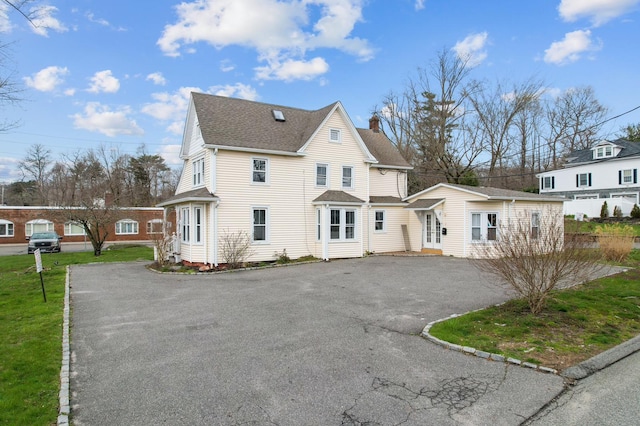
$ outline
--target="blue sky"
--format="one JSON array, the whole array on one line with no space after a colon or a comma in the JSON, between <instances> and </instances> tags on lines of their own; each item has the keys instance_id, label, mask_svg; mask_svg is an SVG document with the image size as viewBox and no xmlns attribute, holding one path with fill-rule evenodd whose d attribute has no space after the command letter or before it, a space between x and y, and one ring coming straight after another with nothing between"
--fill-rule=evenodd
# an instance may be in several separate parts
<instances>
[{"instance_id":1,"label":"blue sky","mask_svg":"<svg viewBox=\"0 0 640 426\"><path fill-rule=\"evenodd\" d=\"M138 1L53 0L35 3L41 6L35 28L0 1L0 42L10 44L10 56L4 63L24 89L22 103L3 106L1 113L8 121L20 120L21 126L0 135L0 183L22 179L17 164L31 145L41 144L51 150L54 159L100 145L133 155L143 143L147 153L162 155L168 164L180 167L178 153L190 91L198 91L314 110L341 100L357 127L367 127L370 113L390 90L399 91L418 67L426 67L444 47L473 57L472 78L521 82L533 76L543 79L552 93L588 84L594 88L597 99L609 109L609 118L640 106L638 84L640 25L640 0L279 0L203 0L178 2L174 0ZM640 122L640 109L609 122L605 130L615 133L623 125Z\"/></svg>"}]
</instances>

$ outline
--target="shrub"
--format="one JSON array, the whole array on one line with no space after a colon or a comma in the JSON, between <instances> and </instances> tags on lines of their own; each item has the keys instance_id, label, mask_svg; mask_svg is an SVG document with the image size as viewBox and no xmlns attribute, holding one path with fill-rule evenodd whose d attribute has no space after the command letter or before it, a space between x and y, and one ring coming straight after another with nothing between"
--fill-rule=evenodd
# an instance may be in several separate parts
<instances>
[{"instance_id":1,"label":"shrub","mask_svg":"<svg viewBox=\"0 0 640 426\"><path fill-rule=\"evenodd\" d=\"M640 219L640 207L636 204L635 203L630 213L630 217L636 219Z\"/></svg>"},{"instance_id":2,"label":"shrub","mask_svg":"<svg viewBox=\"0 0 640 426\"><path fill-rule=\"evenodd\" d=\"M286 264L291 262L291 258L287 255L286 248L280 253L276 251L274 254L276 258L276 263L279 264Z\"/></svg>"},{"instance_id":3,"label":"shrub","mask_svg":"<svg viewBox=\"0 0 640 426\"><path fill-rule=\"evenodd\" d=\"M602 205L600 214L600 218L604 219L608 217L609 217L609 211L608 206L606 201L604 201L603 205Z\"/></svg>"},{"instance_id":4,"label":"shrub","mask_svg":"<svg viewBox=\"0 0 640 426\"><path fill-rule=\"evenodd\" d=\"M623 216L622 211L620 206L615 206L614 209L613 216L617 218L622 218Z\"/></svg>"},{"instance_id":5,"label":"shrub","mask_svg":"<svg viewBox=\"0 0 640 426\"><path fill-rule=\"evenodd\" d=\"M595 231L600 249L605 259L612 261L620 262L627 258L627 257L633 248L634 239L635 239L633 228L627 225L615 225L605 225Z\"/></svg>"},{"instance_id":6,"label":"shrub","mask_svg":"<svg viewBox=\"0 0 640 426\"><path fill-rule=\"evenodd\" d=\"M232 232L226 231L222 236L220 243L220 248L222 256L229 269L236 269L242 267L248 258L253 254L253 250L251 248L251 239L247 233L241 230L236 232Z\"/></svg>"}]
</instances>

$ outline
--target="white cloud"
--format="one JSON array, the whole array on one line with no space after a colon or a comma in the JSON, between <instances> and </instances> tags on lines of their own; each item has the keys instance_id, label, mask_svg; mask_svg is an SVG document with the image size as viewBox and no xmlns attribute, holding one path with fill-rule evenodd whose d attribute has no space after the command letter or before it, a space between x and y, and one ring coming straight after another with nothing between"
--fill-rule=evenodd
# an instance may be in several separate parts
<instances>
[{"instance_id":1,"label":"white cloud","mask_svg":"<svg viewBox=\"0 0 640 426\"><path fill-rule=\"evenodd\" d=\"M112 75L112 70L104 70L95 73L93 77L91 77L91 84L87 91L94 93L98 93L102 92L107 93L114 93L118 91L120 87L120 84L118 79Z\"/></svg>"},{"instance_id":2,"label":"white cloud","mask_svg":"<svg viewBox=\"0 0 640 426\"><path fill-rule=\"evenodd\" d=\"M210 87L208 93L220 96L232 97L233 96L243 99L256 101L258 99L258 95L255 89L248 85L237 83L233 85L224 85L214 86Z\"/></svg>"},{"instance_id":3,"label":"white cloud","mask_svg":"<svg viewBox=\"0 0 640 426\"><path fill-rule=\"evenodd\" d=\"M416 0L415 3L415 8L416 10L420 10L424 9L425 6L424 5L425 0Z\"/></svg>"},{"instance_id":4,"label":"white cloud","mask_svg":"<svg viewBox=\"0 0 640 426\"><path fill-rule=\"evenodd\" d=\"M165 78L162 74L161 72L155 72L148 75L147 74L146 80L151 80L154 84L164 86L167 82Z\"/></svg>"},{"instance_id":5,"label":"white cloud","mask_svg":"<svg viewBox=\"0 0 640 426\"><path fill-rule=\"evenodd\" d=\"M40 6L42 7L33 8L31 11L34 15L31 21L32 25L30 26L36 34L48 37L48 31L52 30L60 33L68 31L68 28L56 18L52 16L59 10L53 6Z\"/></svg>"},{"instance_id":6,"label":"white cloud","mask_svg":"<svg viewBox=\"0 0 640 426\"><path fill-rule=\"evenodd\" d=\"M309 61L288 59L281 62L279 59L269 60L268 65L256 68L256 78L266 80L281 80L289 82L295 80L310 80L325 73L330 69L328 64L323 58L317 57Z\"/></svg>"},{"instance_id":7,"label":"white cloud","mask_svg":"<svg viewBox=\"0 0 640 426\"><path fill-rule=\"evenodd\" d=\"M230 59L225 59L220 62L220 70L224 72L229 72L234 70L235 68L235 66Z\"/></svg>"},{"instance_id":8,"label":"white cloud","mask_svg":"<svg viewBox=\"0 0 640 426\"><path fill-rule=\"evenodd\" d=\"M640 4L640 0L561 0L558 10L560 15L565 21L572 22L584 17L589 18L594 26L599 26L617 17L632 11Z\"/></svg>"},{"instance_id":9,"label":"white cloud","mask_svg":"<svg viewBox=\"0 0 640 426\"><path fill-rule=\"evenodd\" d=\"M102 26L107 27L113 30L118 31L126 31L126 29L121 27L117 27L111 24L110 22L103 18L97 18L93 12L87 12L86 15L85 15L90 22L95 23Z\"/></svg>"},{"instance_id":10,"label":"white cloud","mask_svg":"<svg viewBox=\"0 0 640 426\"><path fill-rule=\"evenodd\" d=\"M98 132L110 137L114 137L120 135L141 135L145 133L137 124L135 120L128 118L131 113L131 108L127 106L119 108L118 110L112 111L109 107L96 102L92 102L85 105L84 114L75 114L71 116L74 120L74 124L76 128L83 129L94 132Z\"/></svg>"},{"instance_id":11,"label":"white cloud","mask_svg":"<svg viewBox=\"0 0 640 426\"><path fill-rule=\"evenodd\" d=\"M163 145L160 150L159 155L164 159L166 164L170 166L180 165L183 164L183 160L180 159L180 155L181 145L179 144L170 144L166 145Z\"/></svg>"},{"instance_id":12,"label":"white cloud","mask_svg":"<svg viewBox=\"0 0 640 426\"><path fill-rule=\"evenodd\" d=\"M182 87L173 93L164 92L158 93L154 93L151 95L155 102L143 105L142 112L154 118L163 122L170 122L167 131L176 134L181 134L183 130L184 120L189 103L191 92L202 92L202 90L196 87Z\"/></svg>"},{"instance_id":13,"label":"white cloud","mask_svg":"<svg viewBox=\"0 0 640 426\"><path fill-rule=\"evenodd\" d=\"M9 182L18 181L23 177L19 167L21 160L17 158L9 157L0 157L0 181L5 182Z\"/></svg>"},{"instance_id":14,"label":"white cloud","mask_svg":"<svg viewBox=\"0 0 640 426\"><path fill-rule=\"evenodd\" d=\"M69 89L65 89L63 93L64 93L65 96L74 96L76 92L76 89L74 88L67 88Z\"/></svg>"},{"instance_id":15,"label":"white cloud","mask_svg":"<svg viewBox=\"0 0 640 426\"><path fill-rule=\"evenodd\" d=\"M567 33L562 41L553 42L549 48L545 51L544 62L560 65L577 61L583 53L597 50L601 48L600 44L595 44L591 39L591 30L579 30Z\"/></svg>"},{"instance_id":16,"label":"white cloud","mask_svg":"<svg viewBox=\"0 0 640 426\"><path fill-rule=\"evenodd\" d=\"M453 48L459 58L464 61L467 61L467 66L472 67L478 66L486 59L487 55L485 48L488 42L488 32L480 32L482 33L471 34L461 41L457 42Z\"/></svg>"},{"instance_id":17,"label":"white cloud","mask_svg":"<svg viewBox=\"0 0 640 426\"><path fill-rule=\"evenodd\" d=\"M66 67L50 66L41 70L29 77L22 78L27 86L43 92L50 92L56 89L56 87L63 83L64 81L62 77L70 73Z\"/></svg>"},{"instance_id":18,"label":"white cloud","mask_svg":"<svg viewBox=\"0 0 640 426\"><path fill-rule=\"evenodd\" d=\"M337 49L355 56L360 60L368 60L373 57L374 51L367 40L351 36L356 23L362 21L362 0L290 0L286 1L272 0L199 0L188 3L184 2L175 7L179 18L175 24L167 25L157 43L162 51L169 56L179 56L186 46L201 42L207 43L218 49L231 45L238 45L257 49L259 60L265 61L269 58L279 57L279 63L294 66L311 63L315 66L319 65L318 58L309 61L305 59L306 51L321 48ZM260 76L274 78L281 74L284 78L296 78L296 72L263 72L264 69L274 68L272 64L257 68ZM306 79L317 71L300 74ZM317 15L317 20L312 22Z\"/></svg>"},{"instance_id":19,"label":"white cloud","mask_svg":"<svg viewBox=\"0 0 640 426\"><path fill-rule=\"evenodd\" d=\"M0 33L10 33L12 29L12 25L8 14L9 10L8 11L9 6L4 2L0 2Z\"/></svg>"}]
</instances>

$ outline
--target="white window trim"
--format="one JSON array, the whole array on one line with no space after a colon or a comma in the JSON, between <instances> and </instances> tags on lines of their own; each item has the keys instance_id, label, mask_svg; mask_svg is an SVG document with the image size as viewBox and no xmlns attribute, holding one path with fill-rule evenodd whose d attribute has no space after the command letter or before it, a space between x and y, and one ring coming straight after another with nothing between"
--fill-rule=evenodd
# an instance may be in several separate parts
<instances>
[{"instance_id":1,"label":"white window trim","mask_svg":"<svg viewBox=\"0 0 640 426\"><path fill-rule=\"evenodd\" d=\"M554 189L554 184L553 186L554 180L554 176L543 176L542 179L542 189L545 190L550 189ZM546 180L548 179L549 181L549 185L546 184Z\"/></svg>"},{"instance_id":2,"label":"white window trim","mask_svg":"<svg viewBox=\"0 0 640 426\"><path fill-rule=\"evenodd\" d=\"M163 224L163 220L161 219L155 218L157 219L152 219L148 221L147 220L146 229L147 234L153 235L154 234L161 234L163 231L161 226L159 231L154 231L154 224Z\"/></svg>"},{"instance_id":3,"label":"white window trim","mask_svg":"<svg viewBox=\"0 0 640 426\"><path fill-rule=\"evenodd\" d=\"M622 169L622 180L621 184L624 185L629 185L633 184L633 173L634 169L632 168L628 169ZM624 179L626 178L625 173L628 172L629 174L629 180L628 182Z\"/></svg>"},{"instance_id":4,"label":"white window trim","mask_svg":"<svg viewBox=\"0 0 640 426\"><path fill-rule=\"evenodd\" d=\"M190 241L191 226L190 221L191 207L180 207L180 224L179 229L181 236L180 238L182 243L189 243Z\"/></svg>"},{"instance_id":5,"label":"white window trim","mask_svg":"<svg viewBox=\"0 0 640 426\"><path fill-rule=\"evenodd\" d=\"M316 241L321 241L322 239L322 209L318 208L316 208Z\"/></svg>"},{"instance_id":6,"label":"white window trim","mask_svg":"<svg viewBox=\"0 0 640 426\"><path fill-rule=\"evenodd\" d=\"M345 190L353 190L355 187L355 167L351 165L342 165L341 168L341 174L340 176L341 180L340 184L342 189ZM344 186L344 169L346 168L350 168L351 170L351 186Z\"/></svg>"},{"instance_id":7,"label":"white window trim","mask_svg":"<svg viewBox=\"0 0 640 426\"><path fill-rule=\"evenodd\" d=\"M205 237L204 236L204 222L205 224L204 215L204 205L193 205L191 209L193 217L191 222L193 231L193 245L200 245L204 244ZM196 223L196 211L200 211L200 223ZM198 240L198 229L200 232L200 240Z\"/></svg>"},{"instance_id":8,"label":"white window trim","mask_svg":"<svg viewBox=\"0 0 640 426\"><path fill-rule=\"evenodd\" d=\"M581 188L586 188L590 187L589 182L589 176L590 172L584 172L582 173L578 173L578 180L579 184L578 187ZM581 178L583 175L586 176L586 183L584 184L583 185L581 181L582 179Z\"/></svg>"},{"instance_id":9,"label":"white window trim","mask_svg":"<svg viewBox=\"0 0 640 426\"><path fill-rule=\"evenodd\" d=\"M376 209L375 211L374 209L373 220L373 227L374 233L386 233L387 231L387 214L386 210L382 209ZM381 221L377 221L376 215L379 211L383 214L382 223L382 229L378 230L377 228L376 230L376 224Z\"/></svg>"},{"instance_id":10,"label":"white window trim","mask_svg":"<svg viewBox=\"0 0 640 426\"><path fill-rule=\"evenodd\" d=\"M250 168L250 181L252 185L256 185L261 186L269 185L270 181L270 163L269 158L263 157L251 157ZM265 177L265 182L258 182L254 181L254 166L254 160L260 160L265 162L265 171L264 169Z\"/></svg>"},{"instance_id":11,"label":"white window trim","mask_svg":"<svg viewBox=\"0 0 640 426\"><path fill-rule=\"evenodd\" d=\"M192 185L194 188L201 187L205 185L205 161L204 156L199 156L201 157L195 158L192 162Z\"/></svg>"},{"instance_id":12,"label":"white window trim","mask_svg":"<svg viewBox=\"0 0 640 426\"><path fill-rule=\"evenodd\" d=\"M251 228L250 226L251 231L250 235L251 239L251 243L254 245L266 245L270 244L270 210L269 206L254 205L256 206L251 206L251 219L250 217ZM257 210L265 210L265 240L254 240L254 212Z\"/></svg>"},{"instance_id":13,"label":"white window trim","mask_svg":"<svg viewBox=\"0 0 640 426\"><path fill-rule=\"evenodd\" d=\"M329 230L328 237L330 243L351 243L359 241L358 224L359 217L358 214L358 209L352 208L333 206L329 208L328 222ZM331 238L331 211L338 210L340 213L339 234L339 238L335 239ZM347 211L354 213L353 234L353 238L346 239L346 215Z\"/></svg>"},{"instance_id":14,"label":"white window trim","mask_svg":"<svg viewBox=\"0 0 640 426\"><path fill-rule=\"evenodd\" d=\"M82 236L86 235L86 231L85 231L83 226L82 225L75 222L68 222L70 221L64 223L64 235L67 236ZM71 230L75 227L80 228L82 232L71 232Z\"/></svg>"},{"instance_id":15,"label":"white window trim","mask_svg":"<svg viewBox=\"0 0 640 426\"><path fill-rule=\"evenodd\" d=\"M30 237L33 233L33 225L46 225L46 229L42 232L53 232L54 230L54 223L51 221L44 219L33 219L35 220L28 221L25 225L25 235ZM15 233L15 228L14 231Z\"/></svg>"},{"instance_id":16,"label":"white window trim","mask_svg":"<svg viewBox=\"0 0 640 426\"><path fill-rule=\"evenodd\" d=\"M5 225L6 233L7 234L0 234L0 238L10 238L15 236L15 226L13 222L7 220L1 219L0 218L0 223L1 225ZM9 234L9 230L10 228L11 232Z\"/></svg>"},{"instance_id":17,"label":"white window trim","mask_svg":"<svg viewBox=\"0 0 640 426\"><path fill-rule=\"evenodd\" d=\"M122 219L118 221L117 221L115 225L115 234L118 235L135 235L139 234L139 224L137 221L130 219ZM122 232L121 228L123 224L131 224L132 226L132 231ZM134 227L135 231L133 229Z\"/></svg>"},{"instance_id":18,"label":"white window trim","mask_svg":"<svg viewBox=\"0 0 640 426\"><path fill-rule=\"evenodd\" d=\"M330 165L327 163L321 163L319 162L315 164L315 186L318 188L327 188L329 187L330 177ZM326 169L325 184L323 185L319 185L318 182L318 167L323 165Z\"/></svg>"},{"instance_id":19,"label":"white window trim","mask_svg":"<svg viewBox=\"0 0 640 426\"><path fill-rule=\"evenodd\" d=\"M329 131L329 135L328 137L330 142L333 143L341 144L342 140L342 133L341 129L334 128L330 128ZM333 139L332 136L335 133L333 132L337 132L337 139Z\"/></svg>"},{"instance_id":20,"label":"white window trim","mask_svg":"<svg viewBox=\"0 0 640 426\"><path fill-rule=\"evenodd\" d=\"M585 194L578 194L574 195L574 199L576 200L585 199L598 199L600 198L598 193L587 193Z\"/></svg>"},{"instance_id":21,"label":"white window trim","mask_svg":"<svg viewBox=\"0 0 640 426\"><path fill-rule=\"evenodd\" d=\"M473 244L492 244L500 239L500 213L497 211L470 211L469 214L469 241ZM489 230L487 216L490 214L496 214L496 240L487 240L488 231ZM480 240L473 240L473 214L481 214L480 223Z\"/></svg>"},{"instance_id":22,"label":"white window trim","mask_svg":"<svg viewBox=\"0 0 640 426\"><path fill-rule=\"evenodd\" d=\"M540 238L541 226L541 219L542 215L541 212L537 211L532 211L530 217L530 235L532 239L538 239ZM534 217L537 217L537 225L535 228L534 225ZM537 228L537 234L534 238L534 233L532 229Z\"/></svg>"}]
</instances>

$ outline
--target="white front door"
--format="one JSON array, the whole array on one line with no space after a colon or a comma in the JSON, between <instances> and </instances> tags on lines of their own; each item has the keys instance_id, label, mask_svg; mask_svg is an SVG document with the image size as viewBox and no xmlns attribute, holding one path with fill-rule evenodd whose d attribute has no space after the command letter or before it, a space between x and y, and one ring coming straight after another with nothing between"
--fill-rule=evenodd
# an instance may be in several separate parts
<instances>
[{"instance_id":1,"label":"white front door","mask_svg":"<svg viewBox=\"0 0 640 426\"><path fill-rule=\"evenodd\" d=\"M423 223L423 240L422 244L423 248L432 249L442 249L441 238L441 223L436 216L435 212L429 211L431 212L424 212Z\"/></svg>"}]
</instances>

